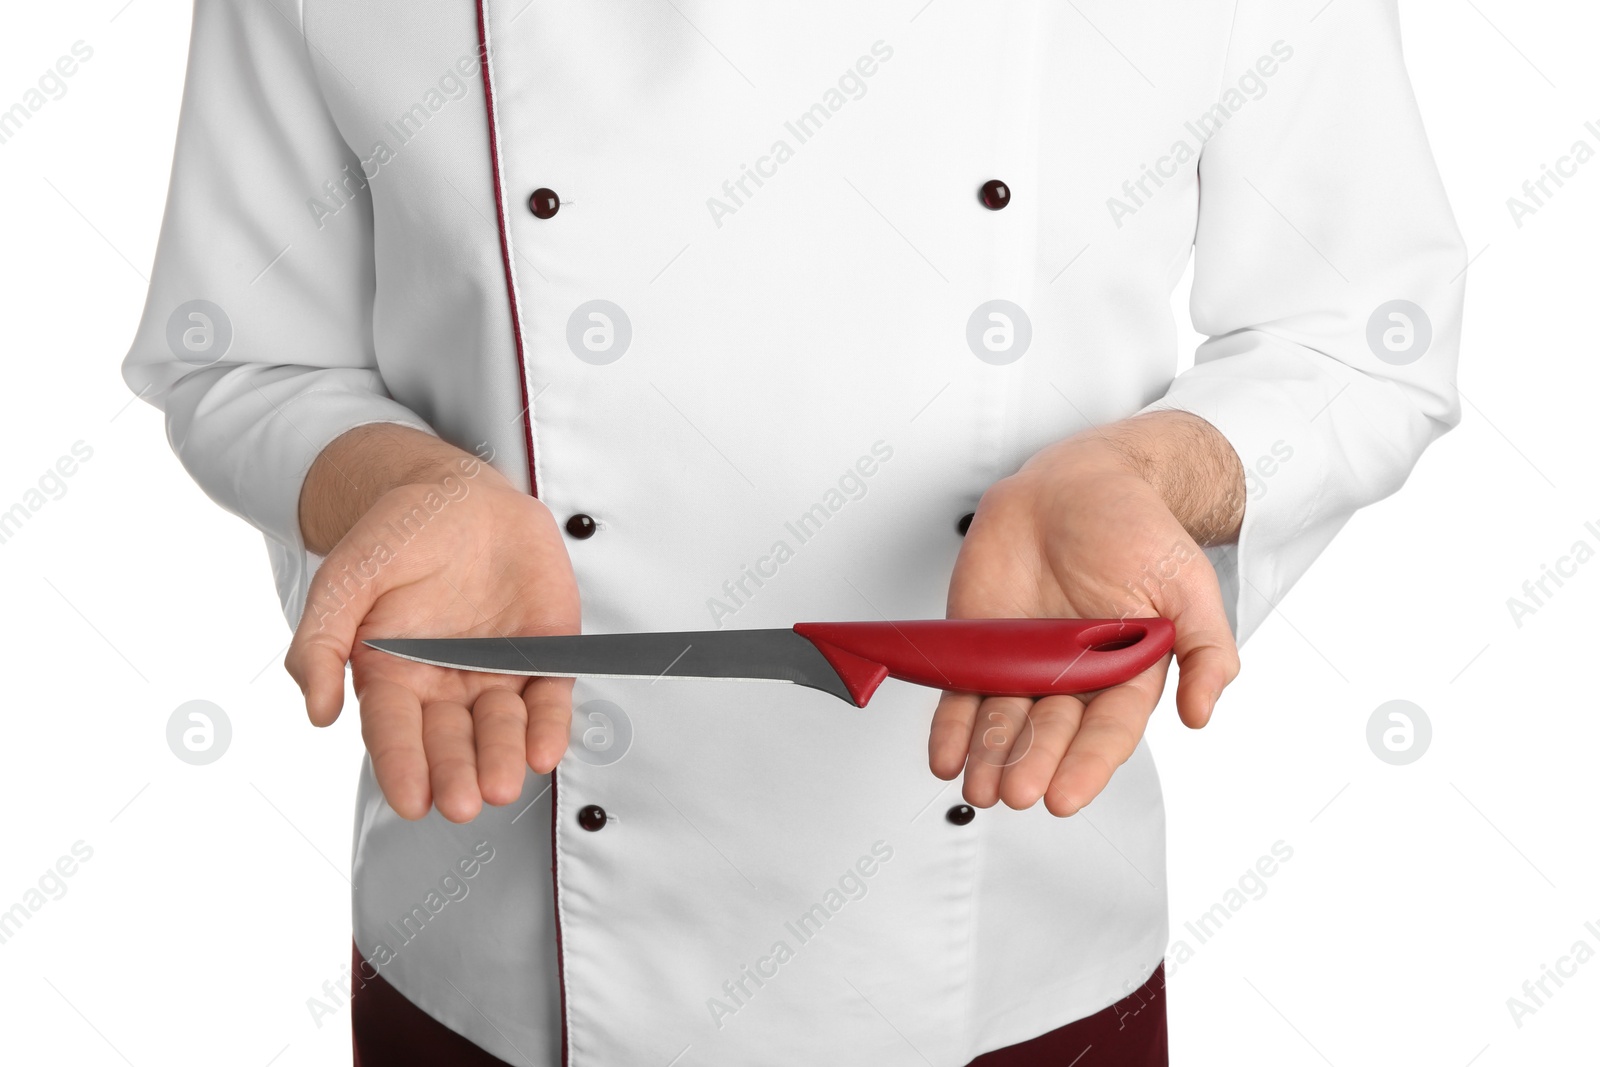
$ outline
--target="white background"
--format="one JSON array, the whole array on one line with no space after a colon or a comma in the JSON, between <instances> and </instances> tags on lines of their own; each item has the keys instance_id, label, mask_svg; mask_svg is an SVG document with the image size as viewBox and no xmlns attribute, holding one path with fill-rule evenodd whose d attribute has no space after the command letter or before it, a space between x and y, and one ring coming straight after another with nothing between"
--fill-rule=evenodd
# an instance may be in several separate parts
<instances>
[{"instance_id":1,"label":"white background","mask_svg":"<svg viewBox=\"0 0 1600 1067\"><path fill-rule=\"evenodd\" d=\"M1589 3L1402 0L1407 59L1455 210L1472 255L1461 383L1467 402L1463 424L1430 450L1401 494L1359 515L1244 650L1245 669L1205 732L1186 732L1166 704L1150 730L1168 798L1172 931L1195 951L1170 977L1174 1064L1470 1065L1599 1063L1600 958L1585 964L1518 1026L1506 1001L1581 940L1600 953L1600 863L1595 852L1600 733L1592 676L1600 558L1585 565L1518 627L1506 602L1581 539L1600 550L1600 498L1594 475L1600 159L1588 164L1519 228L1505 202L1581 138L1600 150L1600 17ZM125 391L117 370L140 311L160 220L184 68L189 5L165 0L10 4L0 44L0 108L8 107L80 39L94 55L0 152L4 228L0 328L6 371L0 512L17 502L79 440L94 454L0 552L7 707L0 798L8 817L0 857L0 911L12 906L79 840L94 854L0 951L0 1060L8 1063L313 1065L350 1062L347 1013L314 1023L305 1003L349 962L348 856L360 743L354 714L324 733L310 729L279 663L287 638L256 533L204 500L168 452L158 414ZM225 708L235 736L219 763L189 767L167 750L165 723L179 703L200 697ZM1408 767L1381 763L1366 745L1367 718L1391 698L1421 705L1434 726L1430 750ZM1204 945L1185 930L1281 839L1294 856ZM1174 302L1186 322L1186 280Z\"/></svg>"}]
</instances>

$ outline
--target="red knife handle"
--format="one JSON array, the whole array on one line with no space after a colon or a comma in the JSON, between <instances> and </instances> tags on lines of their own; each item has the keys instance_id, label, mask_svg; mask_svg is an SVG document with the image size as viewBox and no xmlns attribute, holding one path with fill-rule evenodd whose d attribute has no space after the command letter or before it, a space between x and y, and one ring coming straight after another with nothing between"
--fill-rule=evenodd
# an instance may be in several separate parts
<instances>
[{"instance_id":1,"label":"red knife handle","mask_svg":"<svg viewBox=\"0 0 1600 1067\"><path fill-rule=\"evenodd\" d=\"M794 631L811 642L834 668L857 706L863 708L886 676L932 688L992 695L1027 696L1086 693L1124 683L1158 662L1172 648L1174 625L1164 618L1121 619L1011 619L806 623L794 625Z\"/></svg>"}]
</instances>

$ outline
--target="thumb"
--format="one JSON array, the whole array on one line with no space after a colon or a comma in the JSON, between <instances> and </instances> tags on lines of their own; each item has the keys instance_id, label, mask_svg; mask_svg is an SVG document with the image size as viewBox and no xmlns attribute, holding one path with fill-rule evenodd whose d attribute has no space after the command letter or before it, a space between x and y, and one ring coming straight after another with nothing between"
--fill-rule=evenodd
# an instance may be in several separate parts
<instances>
[{"instance_id":1,"label":"thumb","mask_svg":"<svg viewBox=\"0 0 1600 1067\"><path fill-rule=\"evenodd\" d=\"M1183 588L1181 601L1169 617L1175 626L1174 651L1180 672L1176 699L1180 718L1190 728L1199 729L1207 724L1223 689L1237 677L1240 667L1238 652L1215 576L1209 573L1192 579Z\"/></svg>"},{"instance_id":2,"label":"thumb","mask_svg":"<svg viewBox=\"0 0 1600 1067\"><path fill-rule=\"evenodd\" d=\"M348 536L331 551L312 580L305 606L283 664L303 693L308 717L315 726L328 726L338 717L343 704L345 672L359 625L366 616L379 592L374 580L360 578L357 568L366 562L353 544L357 539Z\"/></svg>"}]
</instances>

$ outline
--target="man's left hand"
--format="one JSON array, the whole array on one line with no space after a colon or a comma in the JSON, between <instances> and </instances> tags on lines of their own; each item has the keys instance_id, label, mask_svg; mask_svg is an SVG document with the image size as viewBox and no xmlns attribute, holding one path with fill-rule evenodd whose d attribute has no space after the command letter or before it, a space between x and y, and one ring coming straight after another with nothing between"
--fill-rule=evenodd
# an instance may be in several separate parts
<instances>
[{"instance_id":1,"label":"man's left hand","mask_svg":"<svg viewBox=\"0 0 1600 1067\"><path fill-rule=\"evenodd\" d=\"M1216 576L1200 546L1237 539L1245 498L1242 467L1227 440L1210 423L1182 412L1157 412L1085 432L1041 451L1015 474L993 485L981 500L952 574L947 613L952 618L1116 618L1162 616L1174 622L1179 678L1177 701L1180 718L1193 729L1206 725L1222 690L1238 673L1239 661ZM1038 700L946 692L937 705L930 734L930 767L939 778L953 779L965 769L963 797L972 806L1026 808L1041 800L1057 816L1074 815L1105 788L1115 770L1133 754L1164 687L1168 659L1124 684L1084 696L1050 696Z\"/></svg>"}]
</instances>

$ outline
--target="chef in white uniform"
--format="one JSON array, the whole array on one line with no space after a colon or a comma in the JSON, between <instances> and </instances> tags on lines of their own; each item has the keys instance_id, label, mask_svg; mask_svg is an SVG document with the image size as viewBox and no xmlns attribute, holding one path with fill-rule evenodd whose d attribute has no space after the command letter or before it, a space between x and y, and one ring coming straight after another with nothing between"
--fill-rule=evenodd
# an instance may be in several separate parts
<instances>
[{"instance_id":1,"label":"chef in white uniform","mask_svg":"<svg viewBox=\"0 0 1600 1067\"><path fill-rule=\"evenodd\" d=\"M1356 509L1391 492L1460 411L1453 385L1465 259L1402 65L1395 0L736 2L729 0L198 0L172 183L146 311L124 369L129 386L164 410L173 449L209 496L262 531L294 642L289 663L319 724L337 714L345 657L358 637L778 627L806 620L1161 613L1178 621L1179 711L1200 726L1236 668L1235 651ZM488 1056L516 1065L962 1064L1103 1012L1152 978L1168 943L1161 789L1141 734L1166 666L1094 700L994 701L888 682L865 710L799 687L743 682L500 679L404 665L355 645L354 678L369 747L356 818L354 932L362 973ZM1193 321L1210 338L1182 374L1168 297L1194 251Z\"/></svg>"}]
</instances>

